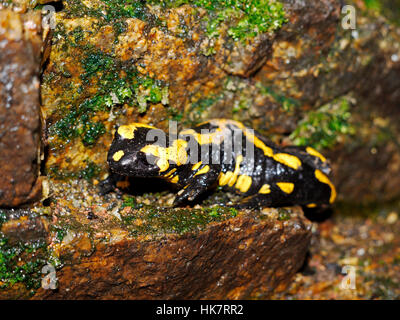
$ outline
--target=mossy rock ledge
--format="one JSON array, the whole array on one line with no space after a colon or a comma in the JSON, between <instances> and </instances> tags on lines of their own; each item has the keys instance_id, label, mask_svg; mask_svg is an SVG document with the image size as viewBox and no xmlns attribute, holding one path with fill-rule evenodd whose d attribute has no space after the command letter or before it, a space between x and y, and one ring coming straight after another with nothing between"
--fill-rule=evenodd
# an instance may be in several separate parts
<instances>
[{"instance_id":1,"label":"mossy rock ledge","mask_svg":"<svg viewBox=\"0 0 400 320\"><path fill-rule=\"evenodd\" d=\"M54 212L51 220L45 215L38 216L29 211L7 212L1 229L2 239L7 239L8 247L2 246L1 256L6 258L8 252L17 252L9 247L22 248L13 258L23 257L23 262L27 267L12 263L11 258L3 259L1 269L9 275L15 275L16 279L1 284L0 299L21 298L44 299L225 299L266 298L274 292L283 290L303 264L311 237L311 223L304 217L301 208L265 209L261 212L239 211L222 207L196 209L144 208L135 209L127 207L122 210L119 219L101 214L101 210L95 212L95 219L90 219L86 212L73 212L65 216L53 205ZM50 262L56 268L57 286L55 290L41 287L43 266Z\"/></svg>"}]
</instances>

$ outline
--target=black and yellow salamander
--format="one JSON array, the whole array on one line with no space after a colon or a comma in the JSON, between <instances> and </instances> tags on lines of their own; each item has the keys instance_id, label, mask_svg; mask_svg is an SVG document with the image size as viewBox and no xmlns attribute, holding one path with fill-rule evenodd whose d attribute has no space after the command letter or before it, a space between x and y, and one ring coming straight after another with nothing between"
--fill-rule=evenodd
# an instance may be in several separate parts
<instances>
[{"instance_id":1,"label":"black and yellow salamander","mask_svg":"<svg viewBox=\"0 0 400 320\"><path fill-rule=\"evenodd\" d=\"M134 123L118 127L108 154L108 163L112 172L118 175L133 177L161 177L178 186L179 190L173 205L178 205L194 200L207 190L218 185L244 195L243 200L233 206L240 207L276 207L294 205L301 205L312 207L334 203L337 191L328 177L330 169L326 158L312 147L279 147L256 132L246 127L240 122L224 119L214 119L202 123L191 129L182 130L173 138L158 129L141 123Z\"/></svg>"}]
</instances>

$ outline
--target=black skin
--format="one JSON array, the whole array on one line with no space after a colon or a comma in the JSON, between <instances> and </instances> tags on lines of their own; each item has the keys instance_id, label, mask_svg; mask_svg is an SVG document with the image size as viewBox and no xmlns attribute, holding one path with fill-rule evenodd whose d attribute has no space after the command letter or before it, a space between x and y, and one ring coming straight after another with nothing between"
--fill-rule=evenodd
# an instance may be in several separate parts
<instances>
[{"instance_id":1,"label":"black skin","mask_svg":"<svg viewBox=\"0 0 400 320\"><path fill-rule=\"evenodd\" d=\"M174 205L178 206L195 200L206 191L220 184L220 174L235 170L237 156L243 155L243 160L240 164L240 170L239 175L245 175L251 177L251 184L244 192L233 186L222 186L226 189L240 193L245 197L239 202L232 206L239 208L274 207L297 205L323 206L329 204L332 190L330 186L316 179L315 171L318 170L327 175L330 170L329 165L318 157L307 153L305 148L299 147L287 147L281 148L272 143L256 132L253 134L267 147L273 150L274 154L284 153L297 157L301 162L301 166L295 170L286 164L276 161L273 157L265 155L262 148L254 146L247 135L241 134L242 130L248 130L242 124L231 120L217 119L204 123L192 129L199 134L203 128L211 132L222 128L227 132L240 134L235 141L242 141L241 147L233 151L229 161L212 161L212 159L225 159L229 156L225 149L225 144L231 145L225 135L222 143L204 144L200 146L196 141L197 150L186 148L189 159L187 163L179 165L170 161L168 170L160 172L157 162L159 158L153 155L147 157L141 149L145 146L154 144L153 140L148 143L146 136L151 128L145 127L137 127L134 132L134 136L131 140L120 135L117 130L108 154L108 163L113 174L101 184L102 193L112 191L116 182L124 176L133 177L159 177L171 180L178 175L178 181L172 181L180 190L175 198ZM290 193L285 192L276 184L280 182L292 183L294 187ZM193 133L177 136L187 141L195 141ZM246 145L254 148L254 157L246 157ZM266 184L270 185L270 193L266 194L259 193L260 188ZM123 157L116 162L113 158L114 154L121 149L124 153ZM194 164L201 160L203 164L196 170L192 169ZM168 137L165 145L163 140L155 143L168 147ZM191 157L196 154L199 160L195 162L191 161ZM168 177L164 177L171 170L176 171ZM210 167L204 171L205 163ZM205 173L196 175L199 170Z\"/></svg>"}]
</instances>

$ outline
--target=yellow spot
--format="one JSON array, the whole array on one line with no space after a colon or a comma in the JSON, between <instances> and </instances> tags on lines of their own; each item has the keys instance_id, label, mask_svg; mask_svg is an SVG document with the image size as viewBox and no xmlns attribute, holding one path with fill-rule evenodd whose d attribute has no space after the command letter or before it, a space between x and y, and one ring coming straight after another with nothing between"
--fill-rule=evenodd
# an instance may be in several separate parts
<instances>
[{"instance_id":1,"label":"yellow spot","mask_svg":"<svg viewBox=\"0 0 400 320\"><path fill-rule=\"evenodd\" d=\"M195 126L198 127L199 127L205 124L207 124L211 121L207 120L205 121L200 123Z\"/></svg>"},{"instance_id":2,"label":"yellow spot","mask_svg":"<svg viewBox=\"0 0 400 320\"><path fill-rule=\"evenodd\" d=\"M224 186L228 184L228 183L232 177L233 176L233 172L231 171L229 171L225 173L221 172L219 179L219 184L220 186Z\"/></svg>"},{"instance_id":3,"label":"yellow spot","mask_svg":"<svg viewBox=\"0 0 400 320\"><path fill-rule=\"evenodd\" d=\"M332 203L335 201L337 195L336 190L334 186L326 175L319 170L316 170L315 173L315 177L321 182L328 185L330 187L331 191L330 199L329 202Z\"/></svg>"},{"instance_id":4,"label":"yellow spot","mask_svg":"<svg viewBox=\"0 0 400 320\"><path fill-rule=\"evenodd\" d=\"M273 155L273 150L269 147L268 147L258 138L252 134L250 134L245 131L245 133L246 137L250 138L250 141L254 143L255 146L263 150L265 156L272 157ZM252 139L254 140L251 140Z\"/></svg>"},{"instance_id":5,"label":"yellow spot","mask_svg":"<svg viewBox=\"0 0 400 320\"><path fill-rule=\"evenodd\" d=\"M195 176L207 173L210 169L211 168L207 165L205 166L197 172L196 172Z\"/></svg>"},{"instance_id":6,"label":"yellow spot","mask_svg":"<svg viewBox=\"0 0 400 320\"><path fill-rule=\"evenodd\" d=\"M169 164L168 160L164 158L160 158L157 162L158 163L156 163L159 168L160 168L160 172L164 172L164 171L168 170L169 166Z\"/></svg>"},{"instance_id":7,"label":"yellow spot","mask_svg":"<svg viewBox=\"0 0 400 320\"><path fill-rule=\"evenodd\" d=\"M124 151L120 150L116 152L115 152L113 156L113 160L117 162L124 156Z\"/></svg>"},{"instance_id":8,"label":"yellow spot","mask_svg":"<svg viewBox=\"0 0 400 320\"><path fill-rule=\"evenodd\" d=\"M293 183L285 182L281 182L277 183L278 187L284 192L288 194L292 193L294 189L294 185Z\"/></svg>"},{"instance_id":9,"label":"yellow spot","mask_svg":"<svg viewBox=\"0 0 400 320\"><path fill-rule=\"evenodd\" d=\"M176 172L176 170L178 169L174 168L173 169L169 171L169 172L164 175L164 177L168 178L169 177L175 172Z\"/></svg>"},{"instance_id":10,"label":"yellow spot","mask_svg":"<svg viewBox=\"0 0 400 320\"><path fill-rule=\"evenodd\" d=\"M259 193L262 194L269 194L271 192L270 187L270 185L269 184L265 184L260 188Z\"/></svg>"},{"instance_id":11,"label":"yellow spot","mask_svg":"<svg viewBox=\"0 0 400 320\"><path fill-rule=\"evenodd\" d=\"M317 207L317 204L313 203L311 203L306 206L309 208L313 208Z\"/></svg>"},{"instance_id":12,"label":"yellow spot","mask_svg":"<svg viewBox=\"0 0 400 320\"><path fill-rule=\"evenodd\" d=\"M201 167L202 161L201 161L197 163L192 166L192 171L194 171L198 169L199 169L200 165Z\"/></svg>"},{"instance_id":13,"label":"yellow spot","mask_svg":"<svg viewBox=\"0 0 400 320\"><path fill-rule=\"evenodd\" d=\"M283 164L296 170L300 167L302 163L301 162L299 158L293 155L292 155L285 153L278 153L273 156L273 159Z\"/></svg>"},{"instance_id":14,"label":"yellow spot","mask_svg":"<svg viewBox=\"0 0 400 320\"><path fill-rule=\"evenodd\" d=\"M138 127L142 127L154 129L156 128L142 123L131 123L133 124L123 125L118 128L118 134L121 136L125 139L133 139L134 137L134 132Z\"/></svg>"},{"instance_id":15,"label":"yellow spot","mask_svg":"<svg viewBox=\"0 0 400 320\"><path fill-rule=\"evenodd\" d=\"M178 183L179 179L179 176L177 175L175 176L171 179L169 181L172 183L176 183L174 184Z\"/></svg>"},{"instance_id":16,"label":"yellow spot","mask_svg":"<svg viewBox=\"0 0 400 320\"><path fill-rule=\"evenodd\" d=\"M199 144L210 143L214 141L214 143L220 143L223 141L216 139L219 135L222 139L224 135L220 133L227 129L228 124L235 126L240 129L241 129L246 138L258 148L263 150L265 156L271 157L274 155L272 148L265 145L265 143L253 134L252 131L247 128L240 122L232 120L226 119L213 119L204 123L209 123L218 127L215 132L208 134L202 134L197 133L192 129L190 129L180 132L184 134L189 134L193 135Z\"/></svg>"},{"instance_id":17,"label":"yellow spot","mask_svg":"<svg viewBox=\"0 0 400 320\"><path fill-rule=\"evenodd\" d=\"M178 166L186 163L188 159L188 155L186 150L187 144L186 140L178 139L174 141L172 147L168 148L169 149L170 149L168 154L171 161L175 162Z\"/></svg>"},{"instance_id":18,"label":"yellow spot","mask_svg":"<svg viewBox=\"0 0 400 320\"><path fill-rule=\"evenodd\" d=\"M252 179L250 176L244 175L240 175L237 180L235 187L235 188L240 190L242 193L246 193L249 189L250 188L252 183Z\"/></svg>"},{"instance_id":19,"label":"yellow spot","mask_svg":"<svg viewBox=\"0 0 400 320\"><path fill-rule=\"evenodd\" d=\"M160 159L157 161L157 165L160 169L160 172L166 171L169 167L169 161L174 162L179 166L186 163L188 159L188 155L186 150L187 142L181 139L176 139L178 140L174 140L172 146L167 148L156 145L147 145L142 148L141 151L147 154L150 154Z\"/></svg>"},{"instance_id":20,"label":"yellow spot","mask_svg":"<svg viewBox=\"0 0 400 320\"><path fill-rule=\"evenodd\" d=\"M237 177L240 171L240 165L243 160L243 156L242 155L238 155L236 159L235 169L229 181L228 180L228 184L231 188L234 185L237 179Z\"/></svg>"},{"instance_id":21,"label":"yellow spot","mask_svg":"<svg viewBox=\"0 0 400 320\"><path fill-rule=\"evenodd\" d=\"M221 128L217 128L214 132L208 133L199 133L192 129L190 129L184 130L180 132L180 135L190 135L194 137L197 142L201 145L214 143L215 144L220 144L223 140L223 136Z\"/></svg>"},{"instance_id":22,"label":"yellow spot","mask_svg":"<svg viewBox=\"0 0 400 320\"><path fill-rule=\"evenodd\" d=\"M230 120L226 120L225 122L236 126L242 130L244 134L250 141L252 143L258 148L262 150L263 150L265 156L272 157L274 153L273 152L272 148L266 146L264 142L253 134L252 132L241 123L236 121Z\"/></svg>"},{"instance_id":23,"label":"yellow spot","mask_svg":"<svg viewBox=\"0 0 400 320\"><path fill-rule=\"evenodd\" d=\"M326 158L320 153L314 149L310 147L307 147L306 150L307 153L313 156L317 157L323 162L327 161L326 160Z\"/></svg>"}]
</instances>

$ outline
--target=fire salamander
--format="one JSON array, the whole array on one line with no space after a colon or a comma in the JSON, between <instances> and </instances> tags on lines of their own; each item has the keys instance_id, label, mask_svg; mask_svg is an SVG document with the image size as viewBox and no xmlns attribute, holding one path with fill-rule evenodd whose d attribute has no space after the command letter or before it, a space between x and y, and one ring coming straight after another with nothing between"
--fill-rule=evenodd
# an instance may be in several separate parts
<instances>
[{"instance_id":1,"label":"fire salamander","mask_svg":"<svg viewBox=\"0 0 400 320\"><path fill-rule=\"evenodd\" d=\"M179 205L196 199L207 190L218 185L243 195L243 200L233 206L247 208L264 206L269 207L276 207L294 205L301 205L312 207L333 203L336 196L335 188L328 176L330 169L326 158L312 147L279 147L237 121L222 119L214 119L200 124L193 128L184 130L174 137L170 137L160 130L140 123L134 123L118 127L113 141L108 153L108 163L112 172L122 176L135 177L161 177L178 186L179 190L173 205Z\"/></svg>"}]
</instances>

